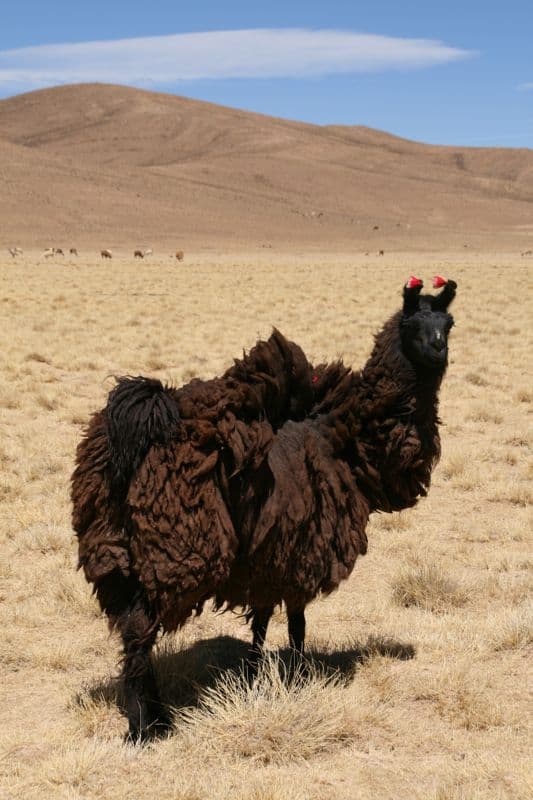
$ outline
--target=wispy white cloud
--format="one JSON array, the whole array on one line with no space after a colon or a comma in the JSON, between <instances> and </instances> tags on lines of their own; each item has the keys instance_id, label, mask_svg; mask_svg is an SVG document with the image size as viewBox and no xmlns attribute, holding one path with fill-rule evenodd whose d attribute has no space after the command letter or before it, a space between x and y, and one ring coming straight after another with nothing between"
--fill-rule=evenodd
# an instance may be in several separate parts
<instances>
[{"instance_id":1,"label":"wispy white cloud","mask_svg":"<svg viewBox=\"0 0 533 800\"><path fill-rule=\"evenodd\" d=\"M520 90L525 91L529 90L533 90L533 82L527 83L528 82L520 84L517 88Z\"/></svg>"},{"instance_id":2,"label":"wispy white cloud","mask_svg":"<svg viewBox=\"0 0 533 800\"><path fill-rule=\"evenodd\" d=\"M420 68L454 61L476 54L472 51L455 48L434 40L398 38L333 30L279 29L250 29L242 30L191 33L110 41L95 41L71 44L53 44L0 51L0 87L31 88L64 83L97 81L143 85L166 84L203 79L296 77Z\"/></svg>"}]
</instances>

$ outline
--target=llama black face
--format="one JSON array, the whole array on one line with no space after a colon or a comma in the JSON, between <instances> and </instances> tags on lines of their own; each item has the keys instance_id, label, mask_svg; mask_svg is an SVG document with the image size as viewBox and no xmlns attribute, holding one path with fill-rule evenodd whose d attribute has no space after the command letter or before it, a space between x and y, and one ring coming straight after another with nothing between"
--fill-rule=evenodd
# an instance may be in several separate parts
<instances>
[{"instance_id":1,"label":"llama black face","mask_svg":"<svg viewBox=\"0 0 533 800\"><path fill-rule=\"evenodd\" d=\"M447 366L448 346L448 335L454 323L453 317L446 311L455 296L457 285L452 279L448 281L436 275L433 281L434 287L444 287L438 295L421 295L422 281L412 276L404 288L404 303L401 321L401 340L404 353L414 363L429 369L442 370Z\"/></svg>"},{"instance_id":2,"label":"llama black face","mask_svg":"<svg viewBox=\"0 0 533 800\"><path fill-rule=\"evenodd\" d=\"M404 353L412 362L430 369L442 369L447 365L448 347L448 335L454 323L452 316L445 312L439 312L424 309L402 319L401 328L401 336Z\"/></svg>"}]
</instances>

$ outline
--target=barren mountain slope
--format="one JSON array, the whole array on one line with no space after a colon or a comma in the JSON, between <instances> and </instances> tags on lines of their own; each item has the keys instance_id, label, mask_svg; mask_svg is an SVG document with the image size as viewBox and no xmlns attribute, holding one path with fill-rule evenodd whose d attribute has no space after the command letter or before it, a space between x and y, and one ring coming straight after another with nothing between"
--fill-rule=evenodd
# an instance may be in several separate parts
<instances>
[{"instance_id":1,"label":"barren mountain slope","mask_svg":"<svg viewBox=\"0 0 533 800\"><path fill-rule=\"evenodd\" d=\"M441 147L411 142L363 127L317 126L277 119L179 97L109 85L77 85L44 90L0 101L0 178L5 188L0 198L4 240L38 246L65 235L82 244L130 245L133 240L169 244L257 246L261 244L317 248L456 247L467 241L475 246L523 248L533 237L533 150Z\"/></svg>"}]
</instances>

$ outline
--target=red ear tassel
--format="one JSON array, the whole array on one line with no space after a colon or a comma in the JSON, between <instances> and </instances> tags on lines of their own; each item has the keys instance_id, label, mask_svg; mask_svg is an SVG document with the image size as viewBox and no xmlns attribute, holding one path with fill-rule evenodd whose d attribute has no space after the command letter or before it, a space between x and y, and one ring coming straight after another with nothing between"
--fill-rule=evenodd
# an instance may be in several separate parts
<instances>
[{"instance_id":1,"label":"red ear tassel","mask_svg":"<svg viewBox=\"0 0 533 800\"><path fill-rule=\"evenodd\" d=\"M423 281L415 276L411 275L408 281L407 280L406 288L411 289L415 288L420 286L421 288L423 285Z\"/></svg>"},{"instance_id":2,"label":"red ear tassel","mask_svg":"<svg viewBox=\"0 0 533 800\"><path fill-rule=\"evenodd\" d=\"M447 280L441 276L439 275L435 275L432 282L433 288L440 288L446 284Z\"/></svg>"}]
</instances>

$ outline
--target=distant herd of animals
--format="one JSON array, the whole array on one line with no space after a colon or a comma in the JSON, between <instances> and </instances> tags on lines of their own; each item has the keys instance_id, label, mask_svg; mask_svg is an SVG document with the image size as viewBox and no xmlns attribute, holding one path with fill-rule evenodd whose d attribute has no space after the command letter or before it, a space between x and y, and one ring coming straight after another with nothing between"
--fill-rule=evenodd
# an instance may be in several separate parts
<instances>
[{"instance_id":1,"label":"distant herd of animals","mask_svg":"<svg viewBox=\"0 0 533 800\"><path fill-rule=\"evenodd\" d=\"M55 256L64 256L66 251L58 247L48 247L43 252L43 256L47 258ZM135 258L144 258L153 254L151 247L146 249L135 249L133 254ZM19 247L11 247L7 249L13 258L23 255L23 250ZM102 249L99 256L103 259L111 259L113 255L112 251L108 249ZM170 256L181 262L184 260L184 250L178 250ZM78 249L74 247L70 247L68 253L73 256L78 256Z\"/></svg>"},{"instance_id":2,"label":"distant herd of animals","mask_svg":"<svg viewBox=\"0 0 533 800\"><path fill-rule=\"evenodd\" d=\"M50 247L45 249L43 253L45 258L56 256L64 256L66 251L61 248ZM153 254L151 247L146 249L135 249L133 254L134 258L138 258L142 259ZM13 258L23 255L23 250L19 247L11 247L7 249ZM102 249L99 256L103 259L111 259L113 255L112 251L108 249ZM178 250L170 256L181 262L184 260L184 250ZM78 249L72 246L68 251L71 256L78 256ZM533 256L533 250L521 251L521 256ZM385 256L385 249L380 249L376 252L378 256ZM363 254L368 257L371 253L368 251Z\"/></svg>"},{"instance_id":3,"label":"distant herd of animals","mask_svg":"<svg viewBox=\"0 0 533 800\"><path fill-rule=\"evenodd\" d=\"M438 393L448 364L448 337L454 323L448 309L456 294L456 283L436 275L432 282L438 293L422 293L423 281L412 275L403 288L401 308L383 325L363 370L355 371L340 361L312 365L300 347L275 330L267 341L261 340L219 377L174 387L148 377L119 377L103 409L94 413L77 448L75 469L71 478L72 524L78 540L79 564L112 628L120 634L123 643L122 678L129 742L141 742L168 731L169 720L159 695L150 655L159 632L174 632L211 599L219 610L239 610L251 624L253 640L248 664L252 680L262 654L269 621L277 605L287 609L289 643L298 655L304 650L306 606L320 594L329 595L352 573L357 557L367 552L366 527L371 513L399 511L413 506L429 491L432 469L440 456Z\"/></svg>"}]
</instances>

